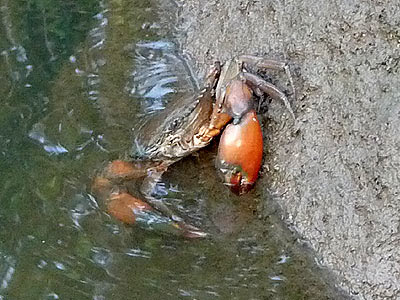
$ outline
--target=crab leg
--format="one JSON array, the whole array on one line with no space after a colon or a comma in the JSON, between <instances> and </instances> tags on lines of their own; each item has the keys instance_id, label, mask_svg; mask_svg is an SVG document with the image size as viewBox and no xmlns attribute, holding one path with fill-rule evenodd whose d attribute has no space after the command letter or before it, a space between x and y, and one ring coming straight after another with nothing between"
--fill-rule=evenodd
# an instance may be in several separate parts
<instances>
[{"instance_id":1,"label":"crab leg","mask_svg":"<svg viewBox=\"0 0 400 300\"><path fill-rule=\"evenodd\" d=\"M143 164L139 162L133 163L120 160L115 160L108 165L103 172L102 176L96 177L92 186L92 188L97 194L101 194L102 197L107 199L115 189L120 190L126 181L141 178L150 175L144 179L142 186L144 195L149 198L149 202L154 208L167 216L172 216L173 214L165 204L153 197L151 197L151 194L154 189L156 184L160 181L161 176L166 169L166 167L160 165L150 169L145 168L145 163Z\"/></svg>"},{"instance_id":2,"label":"crab leg","mask_svg":"<svg viewBox=\"0 0 400 300\"><path fill-rule=\"evenodd\" d=\"M243 55L238 57L238 63L241 67L244 64L252 65L255 67L259 69L268 69L280 71L285 71L286 74L289 80L293 93L293 97L296 102L296 91L294 86L294 82L290 71L289 65L285 62L267 59L261 57L249 55Z\"/></svg>"},{"instance_id":3,"label":"crab leg","mask_svg":"<svg viewBox=\"0 0 400 300\"><path fill-rule=\"evenodd\" d=\"M166 204L161 200L154 197L153 194L156 188L156 186L161 180L162 174L166 171L166 167L162 170L151 170L148 175L144 180L140 189L147 202L154 208L159 211L159 212L173 221L173 225L178 229L183 231L183 236L190 238L206 237L207 233L203 232L196 227L189 224L185 223L183 219L175 214L172 210L168 208Z\"/></svg>"},{"instance_id":4,"label":"crab leg","mask_svg":"<svg viewBox=\"0 0 400 300\"><path fill-rule=\"evenodd\" d=\"M143 195L148 203L157 210L166 216L173 220L179 222L183 219L173 213L166 205L163 201L154 197L153 193L156 189L156 185L161 182L161 178L166 169L162 171L150 170L148 176L144 179L142 184L140 190Z\"/></svg>"},{"instance_id":5,"label":"crab leg","mask_svg":"<svg viewBox=\"0 0 400 300\"><path fill-rule=\"evenodd\" d=\"M200 129L198 134L196 138L205 142L209 141L220 133L222 127L223 127L233 118L226 113L222 111L223 105L223 99L217 95L216 103L214 105L210 118L210 124ZM213 89L213 95L214 97L215 90L221 71L221 65L219 61L214 63L214 64L206 78L206 87Z\"/></svg>"},{"instance_id":6,"label":"crab leg","mask_svg":"<svg viewBox=\"0 0 400 300\"><path fill-rule=\"evenodd\" d=\"M204 237L208 235L197 228L186 223L169 209L166 204L153 196L157 183L160 182L162 174L167 170L168 163L166 164L161 163L153 168L146 168L146 163L138 162L133 163L119 160L117 160L110 163L104 170L102 175L95 177L92 187L92 191L103 200L106 205L109 214L126 224L134 224L138 220L145 221L163 231L174 232L189 238ZM141 189L145 201L133 196L128 192L129 188L124 184L130 180L135 179L145 177L142 184ZM168 224L173 226L166 226L163 226Z\"/></svg>"},{"instance_id":7,"label":"crab leg","mask_svg":"<svg viewBox=\"0 0 400 300\"><path fill-rule=\"evenodd\" d=\"M256 75L246 72L242 72L240 75L244 80L252 86L253 86L259 89L270 96L274 99L281 100L284 104L286 108L294 119L295 119L295 117L289 101L284 93L278 89L275 85L266 81L260 77Z\"/></svg>"},{"instance_id":8,"label":"crab leg","mask_svg":"<svg viewBox=\"0 0 400 300\"><path fill-rule=\"evenodd\" d=\"M216 85L220 75L221 71L221 63L218 61L216 61L212 67L210 69L206 77L205 82L205 87L208 88L213 89Z\"/></svg>"}]
</instances>

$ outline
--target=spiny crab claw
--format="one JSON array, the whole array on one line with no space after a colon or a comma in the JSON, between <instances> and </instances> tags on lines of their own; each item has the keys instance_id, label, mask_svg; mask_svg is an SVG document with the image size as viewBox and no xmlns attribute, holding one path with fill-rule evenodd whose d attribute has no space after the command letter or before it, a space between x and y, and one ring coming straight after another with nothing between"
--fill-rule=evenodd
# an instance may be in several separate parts
<instances>
[{"instance_id":1,"label":"spiny crab claw","mask_svg":"<svg viewBox=\"0 0 400 300\"><path fill-rule=\"evenodd\" d=\"M256 181L261 164L263 152L263 141L261 128L255 111L251 110L244 115L238 124L229 124L225 129L220 140L216 164L223 175L224 183L230 187L233 192L240 195L249 191Z\"/></svg>"}]
</instances>

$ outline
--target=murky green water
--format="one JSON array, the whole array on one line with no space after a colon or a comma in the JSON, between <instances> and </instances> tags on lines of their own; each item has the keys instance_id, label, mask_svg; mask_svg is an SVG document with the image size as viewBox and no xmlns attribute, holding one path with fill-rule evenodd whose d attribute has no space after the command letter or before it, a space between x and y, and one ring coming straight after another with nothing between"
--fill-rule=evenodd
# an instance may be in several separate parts
<instances>
[{"instance_id":1,"label":"murky green water","mask_svg":"<svg viewBox=\"0 0 400 300\"><path fill-rule=\"evenodd\" d=\"M211 233L211 239L193 241L136 227L128 227L110 218L90 191L90 184L93 177L109 160L122 157L129 150L131 131L142 118L164 107L178 95L196 90L196 85L185 62L180 56L173 39L176 7L166 1L157 4L150 1L126 0L0 0L0 225L0 299L338 299L334 291L321 272L311 265L306 255L278 220L280 216L269 206L272 202L260 198L268 188L259 186L248 196L237 198L221 185L213 167L215 146L174 165L159 186L158 193L194 223Z\"/></svg>"}]
</instances>

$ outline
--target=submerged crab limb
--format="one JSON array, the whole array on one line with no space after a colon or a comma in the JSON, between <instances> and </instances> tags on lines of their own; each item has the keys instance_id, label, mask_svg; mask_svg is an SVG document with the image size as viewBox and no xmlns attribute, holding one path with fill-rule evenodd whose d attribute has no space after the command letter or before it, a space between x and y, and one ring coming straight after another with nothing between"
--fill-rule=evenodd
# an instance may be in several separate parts
<instances>
[{"instance_id":1,"label":"submerged crab limb","mask_svg":"<svg viewBox=\"0 0 400 300\"><path fill-rule=\"evenodd\" d=\"M150 205L155 209L172 219L180 219L179 217L175 216L169 208L161 201L153 197L152 198L152 193L155 189L156 184L161 180L161 175L165 172L166 168L163 164L150 168L145 168L146 163L138 162L133 163L124 161L117 160L110 163L105 170L105 180L109 180L111 182L107 183L103 180L106 186L115 187L118 181L124 181L137 178L145 177L142 184L141 191ZM95 182L100 180L96 178Z\"/></svg>"},{"instance_id":2,"label":"submerged crab limb","mask_svg":"<svg viewBox=\"0 0 400 300\"><path fill-rule=\"evenodd\" d=\"M179 222L183 220L180 217L173 213L162 200L155 198L153 195L156 189L157 183L161 182L161 178L164 171L150 170L148 172L148 176L144 179L142 184L140 190L143 195L148 203L153 207L164 215L168 217L172 220Z\"/></svg>"},{"instance_id":3,"label":"submerged crab limb","mask_svg":"<svg viewBox=\"0 0 400 300\"><path fill-rule=\"evenodd\" d=\"M151 206L145 202L125 192L122 193L112 194L107 202L107 209L108 213L112 215L115 218L126 224L133 224L136 222L137 216L143 214L144 212L148 213L153 211Z\"/></svg>"},{"instance_id":4,"label":"submerged crab limb","mask_svg":"<svg viewBox=\"0 0 400 300\"><path fill-rule=\"evenodd\" d=\"M125 181L145 176L147 174L141 168L137 168L138 166L132 163L120 160L116 160L109 163L102 173L101 175L95 177L92 184L92 192L105 203L108 212L117 219L127 224L133 224L136 220L136 215L139 211L148 210L152 210L152 208L146 203L139 199L134 197L127 193L127 189L124 183Z\"/></svg>"},{"instance_id":5,"label":"submerged crab limb","mask_svg":"<svg viewBox=\"0 0 400 300\"><path fill-rule=\"evenodd\" d=\"M195 227L184 223L182 219L174 214L162 201L152 196L152 194L163 173L167 168L165 164L161 163L157 165L151 164L152 168L145 162L129 162L117 160L108 164L108 165L100 176L95 177L92 184L92 192L105 203L108 213L116 219L128 225L139 223L146 229L155 229L161 232L171 233L190 238L205 237L207 234L199 230ZM129 194L126 183L133 179L141 178L145 177L142 186L142 191L146 202Z\"/></svg>"},{"instance_id":6,"label":"submerged crab limb","mask_svg":"<svg viewBox=\"0 0 400 300\"><path fill-rule=\"evenodd\" d=\"M104 171L104 176L109 179L113 181L124 180L128 180L135 179L143 177L147 175L147 169L145 164L141 162L129 162L121 160L115 160L108 164Z\"/></svg>"},{"instance_id":7,"label":"submerged crab limb","mask_svg":"<svg viewBox=\"0 0 400 300\"><path fill-rule=\"evenodd\" d=\"M261 164L263 152L263 141L261 128L254 110L251 110L242 117L240 123L236 124L229 124L225 129L220 140L216 164L223 176L224 183L230 186L231 190L238 194L242 194L250 190L256 181Z\"/></svg>"},{"instance_id":8,"label":"submerged crab limb","mask_svg":"<svg viewBox=\"0 0 400 300\"><path fill-rule=\"evenodd\" d=\"M105 168L101 174L95 177L92 183L91 188L92 192L105 202L110 198L111 194L117 192L121 192L121 189L125 190L123 183L129 180L140 178L146 176L147 172L145 166L141 163L133 163L120 160L116 160L109 163Z\"/></svg>"},{"instance_id":9,"label":"submerged crab limb","mask_svg":"<svg viewBox=\"0 0 400 300\"><path fill-rule=\"evenodd\" d=\"M241 77L248 83L255 88L259 89L270 96L274 99L282 101L292 117L295 119L294 113L291 107L290 103L285 94L281 91L274 85L273 84L266 81L260 77L256 75L247 72L243 72L242 74L241 72Z\"/></svg>"},{"instance_id":10,"label":"submerged crab limb","mask_svg":"<svg viewBox=\"0 0 400 300\"><path fill-rule=\"evenodd\" d=\"M148 230L156 230L160 232L182 236L189 238L205 237L207 235L188 226L184 228L178 223L173 221L169 218L159 213L155 210L147 203L123 191L122 193L112 194L107 203L107 209L109 214L123 223L130 225L137 223Z\"/></svg>"},{"instance_id":11,"label":"submerged crab limb","mask_svg":"<svg viewBox=\"0 0 400 300\"><path fill-rule=\"evenodd\" d=\"M157 210L162 214L167 217L173 222L173 226L182 233L183 236L190 238L206 237L207 233L203 232L196 227L189 224L185 223L183 219L175 214L172 210L168 208L166 204L161 200L153 196L154 191L156 190L156 186L161 180L162 175L166 169L163 171L151 170L149 176L145 178L142 184L141 188L141 192L144 196L146 200L151 206Z\"/></svg>"}]
</instances>

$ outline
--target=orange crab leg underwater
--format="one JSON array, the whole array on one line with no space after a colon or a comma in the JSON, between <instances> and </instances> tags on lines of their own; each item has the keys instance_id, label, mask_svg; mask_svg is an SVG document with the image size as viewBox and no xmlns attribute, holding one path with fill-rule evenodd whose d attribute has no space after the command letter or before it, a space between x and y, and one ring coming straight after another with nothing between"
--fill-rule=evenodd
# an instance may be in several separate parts
<instances>
[{"instance_id":1,"label":"orange crab leg underwater","mask_svg":"<svg viewBox=\"0 0 400 300\"><path fill-rule=\"evenodd\" d=\"M127 193L116 194L112 195L108 201L107 207L108 213L117 219L126 224L134 224L136 221L136 217L135 215L141 212L149 211L153 210L151 206L145 202L139 199L134 197Z\"/></svg>"},{"instance_id":2,"label":"orange crab leg underwater","mask_svg":"<svg viewBox=\"0 0 400 300\"><path fill-rule=\"evenodd\" d=\"M138 162L129 162L121 160L116 160L109 163L105 170L105 174L104 175L108 178L112 180L116 179L125 180L136 179L141 177L145 177L147 175L147 171L146 167L144 163Z\"/></svg>"},{"instance_id":3,"label":"orange crab leg underwater","mask_svg":"<svg viewBox=\"0 0 400 300\"><path fill-rule=\"evenodd\" d=\"M251 110L243 116L238 124L229 124L225 129L220 140L217 158L217 166L223 175L225 184L229 185L232 191L238 194L243 194L250 190L256 181L261 164L263 152L263 139L260 125L254 110Z\"/></svg>"},{"instance_id":4,"label":"orange crab leg underwater","mask_svg":"<svg viewBox=\"0 0 400 300\"><path fill-rule=\"evenodd\" d=\"M156 227L158 230L171 233L188 238L203 238L208 235L197 228L183 222L175 222L166 217L160 215L147 203L125 192L124 193L114 194L108 199L107 208L108 213L118 220L126 224L131 225L135 224L142 217L141 221L148 219L146 218L152 219L152 228Z\"/></svg>"}]
</instances>

